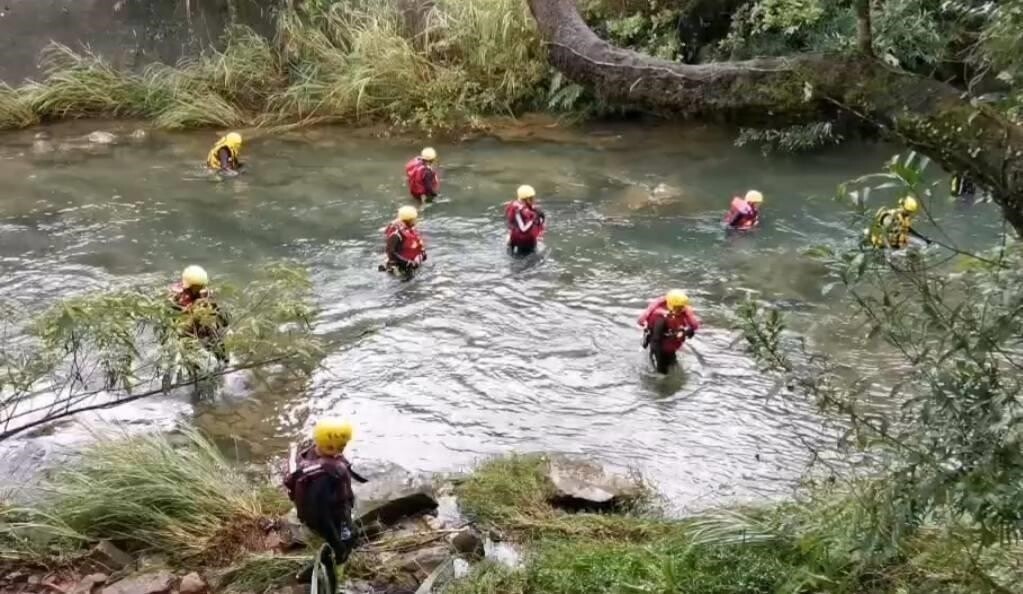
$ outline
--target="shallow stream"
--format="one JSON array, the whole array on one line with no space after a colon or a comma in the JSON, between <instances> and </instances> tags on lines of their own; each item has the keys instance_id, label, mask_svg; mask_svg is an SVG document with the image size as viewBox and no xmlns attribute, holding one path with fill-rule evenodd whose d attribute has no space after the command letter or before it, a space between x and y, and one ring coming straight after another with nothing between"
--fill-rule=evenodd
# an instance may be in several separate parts
<instances>
[{"instance_id":1,"label":"shallow stream","mask_svg":"<svg viewBox=\"0 0 1023 594\"><path fill-rule=\"evenodd\" d=\"M7 292L44 301L117 283L170 283L187 263L202 263L214 278L243 282L267 262L290 257L310 267L320 310L316 331L344 345L331 352L311 381L290 391L269 393L234 377L216 399L196 404L176 393L83 417L88 423L121 422L137 428L164 427L186 418L220 438L236 437L240 454L260 458L279 452L306 429L309 416L330 411L351 416L359 427L351 458L364 463L391 462L419 471L458 470L485 456L512 451L562 451L588 454L639 470L681 509L787 494L810 458L808 447L829 447L820 419L808 408L766 397L776 383L750 360L733 325L735 308L750 292L782 307L819 348L872 370L883 362L883 352L855 351L853 339L861 329L835 294L823 295L827 270L801 253L812 245L850 243L849 212L832 200L836 183L877 169L897 150L885 145L853 144L808 155L763 157L755 148L734 148L730 131L681 125L599 124L572 131L545 127L457 143L436 142L442 160L443 200L427 208L421 224L431 252L426 272L409 284L376 272L382 250L382 228L406 202L402 166L421 144L326 127L248 143L244 151L251 171L237 179L215 184L197 166L215 137L211 132L167 135L97 147L68 147L101 123L55 126L50 140L35 140L36 130L0 136L0 263ZM701 356L684 353L681 371L663 379L651 373L641 351L635 320L647 301L673 286L687 289L706 327L692 343ZM502 206L521 182L534 185L550 219L544 252L529 260L512 260L503 249ZM998 228L997 213L986 204L964 209L942 203L935 207L949 233L964 244L983 243ZM766 194L764 228L746 237L727 239L719 224L731 196L754 187ZM65 423L54 430L0 444L0 457L43 461L50 453L83 442L85 430Z\"/></svg>"}]
</instances>

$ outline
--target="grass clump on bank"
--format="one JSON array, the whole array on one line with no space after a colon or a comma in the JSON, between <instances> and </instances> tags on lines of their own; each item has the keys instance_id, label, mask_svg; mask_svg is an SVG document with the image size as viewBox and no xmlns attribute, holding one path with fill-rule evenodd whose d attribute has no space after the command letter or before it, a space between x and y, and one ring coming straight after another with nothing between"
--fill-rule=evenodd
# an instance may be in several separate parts
<instances>
[{"instance_id":1,"label":"grass clump on bank","mask_svg":"<svg viewBox=\"0 0 1023 594\"><path fill-rule=\"evenodd\" d=\"M595 592L684 592L688 594L755 594L790 593L891 594L932 590L950 593L1015 592L1011 584L1023 584L1023 570L1018 563L1021 545L1010 543L979 551L970 540L968 530L934 516L922 522L911 518L890 498L892 485L872 482L852 483L844 490L813 491L801 499L779 505L721 510L673 521L639 515L571 514L554 509L548 502L553 488L546 478L543 457L498 458L483 465L459 487L460 502L467 513L483 525L518 539L526 548L525 564L519 571L484 563L449 590L449 594L587 594Z\"/></svg>"},{"instance_id":2,"label":"grass clump on bank","mask_svg":"<svg viewBox=\"0 0 1023 594\"><path fill-rule=\"evenodd\" d=\"M0 528L0 541L6 544L8 557L32 558L49 549L68 553L98 540L109 540L129 551L157 550L180 560L194 560L214 563L228 561L235 553L254 546L269 516L287 509L283 496L271 497L226 460L214 444L195 431L184 431L180 445L161 434L101 439L83 451L80 458L55 471L42 486L42 495L32 509L16 510Z\"/></svg>"},{"instance_id":3,"label":"grass clump on bank","mask_svg":"<svg viewBox=\"0 0 1023 594\"><path fill-rule=\"evenodd\" d=\"M444 0L407 12L391 0L358 0L350 2L320 3L285 11L279 18L276 39L268 39L245 27L228 28L221 48L172 67L155 63L140 73L119 71L97 56L53 43L42 55L44 79L15 88L0 88L0 128L19 128L44 120L92 117L142 117L163 128L272 126L308 122L341 121L353 123L382 122L399 126L429 129L474 125L481 116L506 115L539 108L572 109L582 89L564 82L547 64L545 52L525 4L517 0Z\"/></svg>"}]
</instances>

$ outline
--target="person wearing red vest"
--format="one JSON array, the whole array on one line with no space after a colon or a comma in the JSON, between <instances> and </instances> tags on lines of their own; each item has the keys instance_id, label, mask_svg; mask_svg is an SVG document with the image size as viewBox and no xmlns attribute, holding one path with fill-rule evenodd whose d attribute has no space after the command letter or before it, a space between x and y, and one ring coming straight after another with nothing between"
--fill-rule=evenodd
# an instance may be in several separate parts
<instances>
[{"instance_id":1,"label":"person wearing red vest","mask_svg":"<svg viewBox=\"0 0 1023 594\"><path fill-rule=\"evenodd\" d=\"M653 301L639 318L638 323L644 330L643 346L649 350L650 359L658 372L664 374L668 373L671 367L677 364L677 352L688 338L692 338L701 324L689 304L689 298L682 290L670 290L665 297Z\"/></svg>"},{"instance_id":2,"label":"person wearing red vest","mask_svg":"<svg viewBox=\"0 0 1023 594\"><path fill-rule=\"evenodd\" d=\"M178 326L180 333L200 339L204 347L222 363L226 363L228 359L224 338L228 324L228 317L215 301L208 286L209 280L206 270L200 266L190 264L182 273L180 282L173 284L169 291L169 299L172 307L180 312L182 316L187 316L185 323Z\"/></svg>"},{"instance_id":3,"label":"person wearing red vest","mask_svg":"<svg viewBox=\"0 0 1023 594\"><path fill-rule=\"evenodd\" d=\"M387 263L380 266L380 271L385 271L409 279L427 258L424 242L415 227L418 217L418 211L413 206L404 206L399 209L397 219L387 226L385 233Z\"/></svg>"},{"instance_id":4,"label":"person wearing red vest","mask_svg":"<svg viewBox=\"0 0 1023 594\"><path fill-rule=\"evenodd\" d=\"M421 150L420 156L414 158L406 164L405 169L409 191L412 197L420 201L430 202L439 194L440 180L434 167L437 157L437 152L433 148L427 147Z\"/></svg>"},{"instance_id":5,"label":"person wearing red vest","mask_svg":"<svg viewBox=\"0 0 1023 594\"><path fill-rule=\"evenodd\" d=\"M763 202L763 195L759 191L753 190L749 190L744 197L733 197L729 211L726 215L724 221L728 229L741 230L751 229L759 225L760 210L760 206Z\"/></svg>"},{"instance_id":6,"label":"person wearing red vest","mask_svg":"<svg viewBox=\"0 0 1023 594\"><path fill-rule=\"evenodd\" d=\"M351 464L342 453L351 440L354 432L351 424L344 420L328 418L318 420L313 429L313 440L300 451L293 449L284 483L289 497L294 504L300 521L325 541L328 547L321 550L321 561L327 569L331 593L336 592L336 564L345 562L354 547L355 537L352 515L355 498L352 487L352 479L361 482L367 481L351 469ZM311 578L315 566L311 563L298 577L299 581L306 582Z\"/></svg>"},{"instance_id":7,"label":"person wearing red vest","mask_svg":"<svg viewBox=\"0 0 1023 594\"><path fill-rule=\"evenodd\" d=\"M534 187L527 185L521 185L517 191L517 199L509 203L506 207L505 213L507 224L509 229L508 242L509 251L514 254L525 255L532 253L536 250L537 244L544 231L546 218L545 213L534 205L536 193Z\"/></svg>"}]
</instances>

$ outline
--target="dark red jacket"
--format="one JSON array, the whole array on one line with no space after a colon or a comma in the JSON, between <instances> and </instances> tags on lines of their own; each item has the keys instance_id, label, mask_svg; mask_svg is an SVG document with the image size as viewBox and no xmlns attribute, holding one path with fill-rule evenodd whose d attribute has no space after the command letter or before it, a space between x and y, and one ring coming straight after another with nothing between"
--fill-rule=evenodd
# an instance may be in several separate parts
<instances>
[{"instance_id":1,"label":"dark red jacket","mask_svg":"<svg viewBox=\"0 0 1023 594\"><path fill-rule=\"evenodd\" d=\"M419 199L423 198L424 196L435 197L439 191L440 183L439 179L434 169L425 161L420 157L415 157L406 164L405 169L410 193L412 197Z\"/></svg>"},{"instance_id":2,"label":"dark red jacket","mask_svg":"<svg viewBox=\"0 0 1023 594\"><path fill-rule=\"evenodd\" d=\"M298 453L296 471L287 475L284 482L290 499L295 503L299 518L304 521L312 514L328 511L339 512L345 518L349 518L354 504L354 494L352 488L352 475L349 461L342 455L330 457L320 455L313 444ZM307 492L313 481L328 480L334 487L328 491L329 497L324 501L310 501ZM309 510L312 505L326 508L321 510Z\"/></svg>"}]
</instances>

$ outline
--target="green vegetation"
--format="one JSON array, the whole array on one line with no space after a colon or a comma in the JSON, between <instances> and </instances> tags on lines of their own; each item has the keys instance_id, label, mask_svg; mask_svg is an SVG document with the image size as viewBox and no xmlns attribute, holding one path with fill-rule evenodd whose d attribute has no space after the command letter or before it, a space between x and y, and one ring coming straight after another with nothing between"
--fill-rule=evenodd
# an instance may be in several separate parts
<instances>
[{"instance_id":1,"label":"green vegetation","mask_svg":"<svg viewBox=\"0 0 1023 594\"><path fill-rule=\"evenodd\" d=\"M63 300L41 311L36 304L7 299L0 310L0 328L6 341L0 351L0 439L83 411L121 403L189 386L198 394L211 387L209 380L232 370L247 370L261 380L281 380L290 375L306 376L317 364L323 347L312 331L311 285L304 270L271 264L251 285L240 288L226 282L214 284L213 291L219 311L207 306L192 308L185 314L170 306L166 289L148 287L89 293ZM231 360L222 366L214 364L211 350L218 347L199 328L217 334ZM222 333L216 323L222 312L230 322L226 333Z\"/></svg>"},{"instance_id":2,"label":"green vegetation","mask_svg":"<svg viewBox=\"0 0 1023 594\"><path fill-rule=\"evenodd\" d=\"M256 547L264 534L263 522L287 510L287 499L280 494L270 497L229 462L210 441L190 429L176 436L160 435L97 437L97 442L81 452L81 457L48 476L41 488L41 494L31 508L8 508L0 525L0 550L7 559L39 560L54 553L65 557L98 540L109 540L130 551L158 551L184 562L222 563L231 560L239 551Z\"/></svg>"},{"instance_id":3,"label":"green vegetation","mask_svg":"<svg viewBox=\"0 0 1023 594\"><path fill-rule=\"evenodd\" d=\"M344 121L350 123L378 122L423 128L474 125L480 116L513 114L532 109L570 109L580 94L580 88L566 84L550 69L525 4L518 0L439 1L435 7L418 15L402 12L398 3L382 0L360 0L355 2L317 3L280 15L276 40L267 39L242 26L226 31L222 49L172 67L156 64L139 73L120 72L96 56L53 44L43 55L44 79L15 89L0 88L0 128L22 127L40 120L102 116L142 117L162 128L270 126L300 122Z\"/></svg>"},{"instance_id":4,"label":"green vegetation","mask_svg":"<svg viewBox=\"0 0 1023 594\"><path fill-rule=\"evenodd\" d=\"M515 571L485 562L447 592L458 594L511 593L580 594L598 592L682 592L700 594L799 592L874 593L916 592L939 584L942 592L973 592L999 590L990 584L1017 584L1023 575L1013 560L1020 547L1006 543L988 548L981 553L964 546L962 526L943 523L937 516L908 529L898 510L882 506L891 494L886 482L855 482L841 488L817 488L800 500L779 505L711 512L676 522L639 515L572 514L554 509L546 501L552 490L545 478L541 457L512 457L485 462L458 490L464 510L487 526L524 538L527 553L525 567Z\"/></svg>"}]
</instances>

